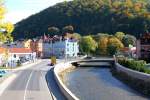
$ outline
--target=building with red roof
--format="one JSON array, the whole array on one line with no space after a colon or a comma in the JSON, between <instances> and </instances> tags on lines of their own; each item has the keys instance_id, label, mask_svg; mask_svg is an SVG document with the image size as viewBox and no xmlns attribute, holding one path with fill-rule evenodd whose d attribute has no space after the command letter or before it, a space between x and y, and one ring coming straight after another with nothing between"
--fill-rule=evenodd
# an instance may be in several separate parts
<instances>
[{"instance_id":1,"label":"building with red roof","mask_svg":"<svg viewBox=\"0 0 150 100\"><path fill-rule=\"evenodd\" d=\"M28 54L32 53L32 50L29 48L9 48L9 52L11 53L20 54Z\"/></svg>"}]
</instances>

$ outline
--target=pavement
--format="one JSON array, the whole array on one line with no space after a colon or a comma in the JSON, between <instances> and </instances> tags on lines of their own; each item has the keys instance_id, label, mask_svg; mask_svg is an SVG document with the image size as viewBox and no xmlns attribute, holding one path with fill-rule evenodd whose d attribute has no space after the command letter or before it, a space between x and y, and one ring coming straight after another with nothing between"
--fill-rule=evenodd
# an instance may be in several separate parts
<instances>
[{"instance_id":1,"label":"pavement","mask_svg":"<svg viewBox=\"0 0 150 100\"><path fill-rule=\"evenodd\" d=\"M53 67L51 66L49 66L49 60L42 60L41 62L37 64L32 66L33 67L28 67L27 69L23 69L15 71L14 73L16 76L3 92L0 96L0 100L65 100L65 98L63 94L60 91L58 87L54 78L53 71Z\"/></svg>"}]
</instances>

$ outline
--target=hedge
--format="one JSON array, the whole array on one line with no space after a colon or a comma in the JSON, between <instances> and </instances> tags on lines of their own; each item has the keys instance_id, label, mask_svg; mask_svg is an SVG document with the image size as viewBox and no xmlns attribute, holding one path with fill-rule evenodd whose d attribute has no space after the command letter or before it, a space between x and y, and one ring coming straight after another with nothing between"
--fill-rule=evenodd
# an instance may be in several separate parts
<instances>
[{"instance_id":1,"label":"hedge","mask_svg":"<svg viewBox=\"0 0 150 100\"><path fill-rule=\"evenodd\" d=\"M120 63L121 65L126 67L137 71L142 72L149 74L150 74L150 68L149 70L146 66L146 61L142 60L138 60L123 58L119 58L118 61L119 65Z\"/></svg>"}]
</instances>

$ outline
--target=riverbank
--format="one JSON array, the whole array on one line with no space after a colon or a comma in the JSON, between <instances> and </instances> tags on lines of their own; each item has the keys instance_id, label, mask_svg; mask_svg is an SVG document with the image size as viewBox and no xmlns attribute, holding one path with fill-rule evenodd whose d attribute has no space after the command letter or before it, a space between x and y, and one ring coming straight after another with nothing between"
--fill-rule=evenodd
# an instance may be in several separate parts
<instances>
[{"instance_id":1,"label":"riverbank","mask_svg":"<svg viewBox=\"0 0 150 100\"><path fill-rule=\"evenodd\" d=\"M103 100L149 100L147 97L141 94L128 86L128 84L126 84L121 81L112 75L112 71L110 68L102 67L102 65L100 69L100 67L72 67L72 63L73 64L79 61L79 62L83 60L78 61L66 62L60 63L55 66L54 71L55 78L59 87L64 95L69 99L72 100L74 100L74 98L78 99L87 100L99 100L100 98ZM88 71L84 71L84 69L86 70ZM70 74L73 73L74 75ZM83 71L80 71L81 69ZM86 93L89 92L91 93ZM124 98L126 99L121 99ZM78 70L79 68L80 70ZM93 69L90 69L91 68Z\"/></svg>"},{"instance_id":2,"label":"riverbank","mask_svg":"<svg viewBox=\"0 0 150 100\"><path fill-rule=\"evenodd\" d=\"M111 69L109 68L99 67L77 67L77 68L65 74L64 79L66 81L65 84L79 99L84 100L148 100L148 98L142 95L136 91L131 88L127 85L120 81L116 78L112 76Z\"/></svg>"},{"instance_id":3,"label":"riverbank","mask_svg":"<svg viewBox=\"0 0 150 100\"><path fill-rule=\"evenodd\" d=\"M116 63L115 67L112 72L114 76L123 82L128 85L132 88L146 96L150 98L150 74L148 74L136 71L125 67L117 63Z\"/></svg>"}]
</instances>

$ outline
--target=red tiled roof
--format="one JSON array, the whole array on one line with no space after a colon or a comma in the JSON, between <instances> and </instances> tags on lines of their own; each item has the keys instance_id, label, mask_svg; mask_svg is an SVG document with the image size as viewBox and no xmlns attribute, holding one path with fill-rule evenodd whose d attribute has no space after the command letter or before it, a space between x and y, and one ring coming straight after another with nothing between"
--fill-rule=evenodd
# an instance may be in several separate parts
<instances>
[{"instance_id":1,"label":"red tiled roof","mask_svg":"<svg viewBox=\"0 0 150 100\"><path fill-rule=\"evenodd\" d=\"M129 51L129 48L127 47L125 47L120 50L122 51Z\"/></svg>"},{"instance_id":2,"label":"red tiled roof","mask_svg":"<svg viewBox=\"0 0 150 100\"><path fill-rule=\"evenodd\" d=\"M27 48L11 48L10 47L9 52L14 53L32 53L32 50Z\"/></svg>"}]
</instances>

